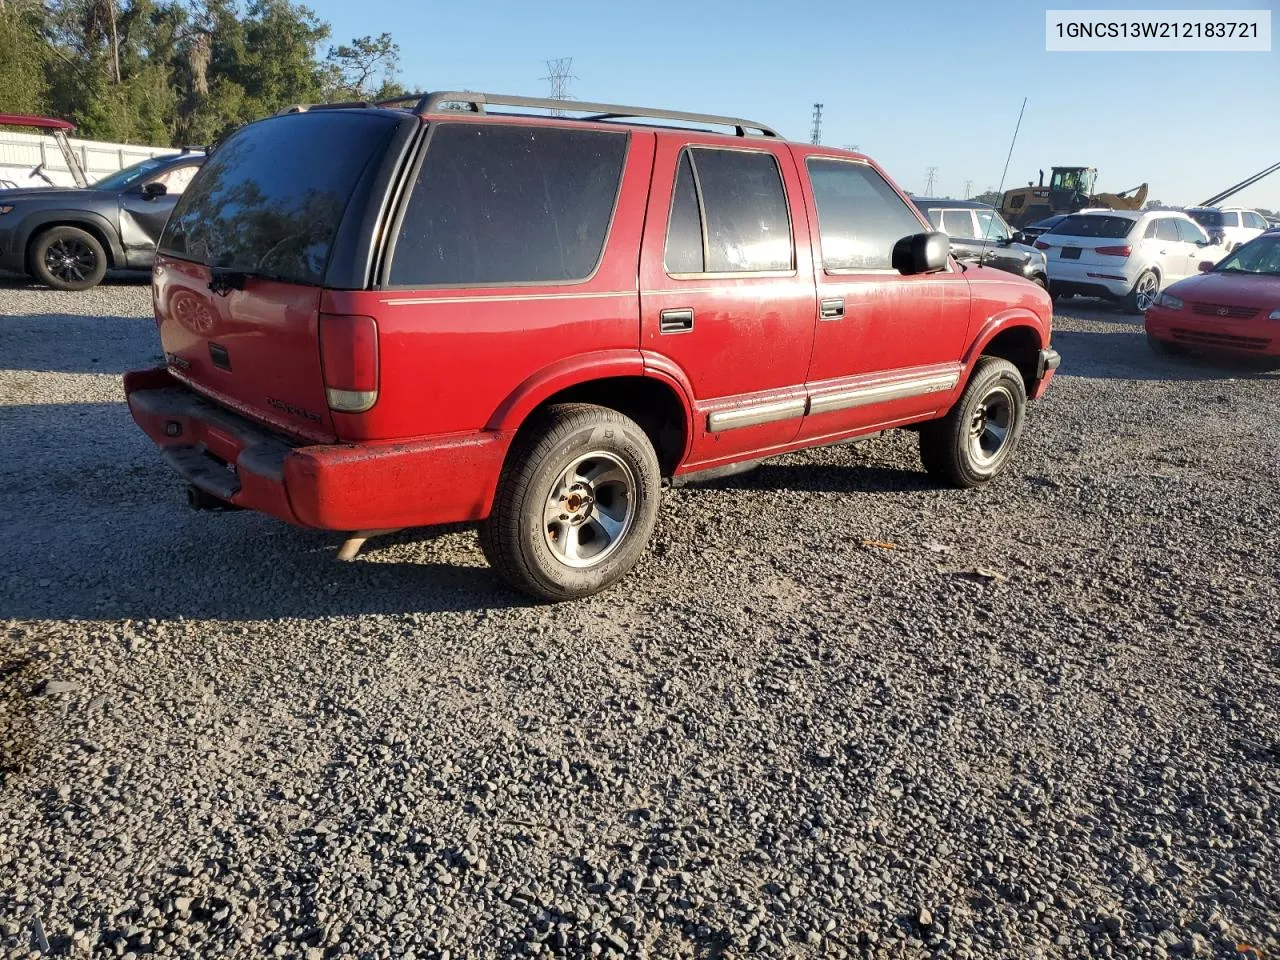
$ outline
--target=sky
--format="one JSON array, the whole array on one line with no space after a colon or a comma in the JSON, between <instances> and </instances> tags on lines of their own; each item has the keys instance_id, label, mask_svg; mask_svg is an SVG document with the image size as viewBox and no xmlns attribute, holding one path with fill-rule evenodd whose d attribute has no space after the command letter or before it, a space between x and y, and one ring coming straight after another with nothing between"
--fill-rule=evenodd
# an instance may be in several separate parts
<instances>
[{"instance_id":1,"label":"sky","mask_svg":"<svg viewBox=\"0 0 1280 960\"><path fill-rule=\"evenodd\" d=\"M877 160L907 191L924 192L928 167L937 166L934 193L959 197L999 186L1023 97L1028 99L1004 187L1023 185L1056 164L1098 167L1098 190L1113 192L1149 182L1149 199L1190 206L1280 160L1280 17L1274 12L1272 52L1074 53L1045 51L1045 5L1023 2L919 2L861 3L844 0L646 0L642 3L568 2L407 3L403 0L309 0L308 5L332 25L335 42L389 31L401 47L400 81L411 89L465 89L548 96L547 59L573 57L569 94L578 99L742 116L771 125L789 139L808 141L814 102L823 102L822 143L857 147ZM1280 210L1279 171L1226 202ZM1232 4L1161 2L1168 9L1270 8L1276 0L1245 0ZM1091 9L1131 9L1140 5L1092 1L1075 5Z\"/></svg>"}]
</instances>

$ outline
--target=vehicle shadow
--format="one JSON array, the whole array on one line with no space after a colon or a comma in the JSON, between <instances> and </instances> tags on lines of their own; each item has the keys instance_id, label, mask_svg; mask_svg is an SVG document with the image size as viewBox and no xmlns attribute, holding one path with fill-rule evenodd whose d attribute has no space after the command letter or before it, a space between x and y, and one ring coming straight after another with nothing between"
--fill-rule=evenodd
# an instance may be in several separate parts
<instances>
[{"instance_id":1,"label":"vehicle shadow","mask_svg":"<svg viewBox=\"0 0 1280 960\"><path fill-rule=\"evenodd\" d=\"M1280 380L1280 358L1245 357L1192 353L1173 355L1157 355L1149 348L1139 319L1133 330L1085 331L1054 329L1053 344L1063 357L1058 376L1077 376L1100 379L1177 381L1248 380Z\"/></svg>"},{"instance_id":2,"label":"vehicle shadow","mask_svg":"<svg viewBox=\"0 0 1280 960\"><path fill-rule=\"evenodd\" d=\"M473 535L458 528L415 530L371 540L355 563L335 559L344 534L298 528L253 512L197 513L186 505L184 484L130 419L124 402L0 405L0 489L7 491L0 504L0 618L97 620L198 618L224 621L477 610L526 605L530 601L504 588L485 564Z\"/></svg>"},{"instance_id":3,"label":"vehicle shadow","mask_svg":"<svg viewBox=\"0 0 1280 960\"><path fill-rule=\"evenodd\" d=\"M43 313L0 315L0 370L63 373L123 374L127 370L153 366L164 361L154 334L154 321L149 318L121 316L84 316L75 314Z\"/></svg>"},{"instance_id":4,"label":"vehicle shadow","mask_svg":"<svg viewBox=\"0 0 1280 960\"><path fill-rule=\"evenodd\" d=\"M109 270L99 286L141 286L150 285L150 270ZM24 274L0 271L0 287L9 288L41 290L57 293L34 279ZM64 292L69 296L75 296L77 292Z\"/></svg>"},{"instance_id":5,"label":"vehicle shadow","mask_svg":"<svg viewBox=\"0 0 1280 960\"><path fill-rule=\"evenodd\" d=\"M766 461L748 472L704 482L690 483L690 488L729 491L796 491L826 493L889 494L939 490L943 487L920 468L908 469L880 466L861 459L840 463L797 463Z\"/></svg>"}]
</instances>

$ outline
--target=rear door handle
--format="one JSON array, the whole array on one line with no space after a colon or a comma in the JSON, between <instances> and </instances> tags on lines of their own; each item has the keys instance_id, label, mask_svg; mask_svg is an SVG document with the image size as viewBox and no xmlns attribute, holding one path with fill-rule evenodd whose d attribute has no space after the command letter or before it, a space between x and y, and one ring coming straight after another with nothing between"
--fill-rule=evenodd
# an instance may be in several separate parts
<instances>
[{"instance_id":1,"label":"rear door handle","mask_svg":"<svg viewBox=\"0 0 1280 960\"><path fill-rule=\"evenodd\" d=\"M820 311L819 315L821 320L830 320L839 319L844 316L844 303L843 299L823 299L820 303Z\"/></svg>"},{"instance_id":2,"label":"rear door handle","mask_svg":"<svg viewBox=\"0 0 1280 960\"><path fill-rule=\"evenodd\" d=\"M694 322L694 311L690 308L679 308L675 309L666 309L661 311L659 316L661 333L678 333L692 331Z\"/></svg>"}]
</instances>

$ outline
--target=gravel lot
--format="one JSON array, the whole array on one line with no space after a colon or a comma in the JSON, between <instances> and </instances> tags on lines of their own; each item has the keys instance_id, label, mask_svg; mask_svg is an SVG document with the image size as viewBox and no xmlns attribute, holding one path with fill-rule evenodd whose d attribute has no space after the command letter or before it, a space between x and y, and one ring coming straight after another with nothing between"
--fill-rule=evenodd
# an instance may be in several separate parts
<instances>
[{"instance_id":1,"label":"gravel lot","mask_svg":"<svg viewBox=\"0 0 1280 960\"><path fill-rule=\"evenodd\" d=\"M789 457L728 481L667 492L652 553L619 590L575 605L532 606L494 585L470 530L386 538L349 565L332 559L341 537L297 530L255 515L191 513L181 485L126 415L118 375L158 354L145 283L119 280L84 295L0 286L0 953L300 957L644 956L1127 957L1280 955L1280 373L1151 357L1135 320L1086 300L1065 304L1055 339L1065 366L1032 418L1013 476L971 494L930 487L909 434Z\"/></svg>"}]
</instances>

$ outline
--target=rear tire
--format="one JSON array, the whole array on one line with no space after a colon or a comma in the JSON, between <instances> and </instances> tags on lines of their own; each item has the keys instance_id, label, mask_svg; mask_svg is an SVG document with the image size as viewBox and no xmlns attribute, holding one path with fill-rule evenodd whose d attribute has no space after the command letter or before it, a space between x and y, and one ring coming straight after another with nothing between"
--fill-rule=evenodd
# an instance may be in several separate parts
<instances>
[{"instance_id":1,"label":"rear tire","mask_svg":"<svg viewBox=\"0 0 1280 960\"><path fill-rule=\"evenodd\" d=\"M981 357L962 396L945 417L922 425L919 436L921 460L927 472L936 479L958 488L974 488L991 481L1006 468L1016 449L1025 423L1026 399L1025 385L1021 374L1013 364L1001 357Z\"/></svg>"},{"instance_id":2,"label":"rear tire","mask_svg":"<svg viewBox=\"0 0 1280 960\"><path fill-rule=\"evenodd\" d=\"M1134 286L1122 302L1123 307L1127 313L1138 315L1143 314L1152 304L1158 296L1160 287L1159 278L1155 272L1149 269L1143 271L1136 280Z\"/></svg>"},{"instance_id":3,"label":"rear tire","mask_svg":"<svg viewBox=\"0 0 1280 960\"><path fill-rule=\"evenodd\" d=\"M1063 301L1071 299L1076 295L1073 293L1064 291L1050 283L1048 287L1050 294L1054 301Z\"/></svg>"},{"instance_id":4,"label":"rear tire","mask_svg":"<svg viewBox=\"0 0 1280 960\"><path fill-rule=\"evenodd\" d=\"M643 554L656 522L662 479L656 453L647 435L633 420L612 409L588 404L565 404L548 407L520 432L504 465L490 516L480 526L480 543L484 554L499 576L514 588L541 600L560 601L590 596L613 585L631 569Z\"/></svg>"},{"instance_id":5,"label":"rear tire","mask_svg":"<svg viewBox=\"0 0 1280 960\"><path fill-rule=\"evenodd\" d=\"M73 226L57 226L39 234L31 245L29 252L29 266L34 276L43 283L57 290L80 291L96 286L104 278L107 267L107 255L100 242L89 232Z\"/></svg>"}]
</instances>

